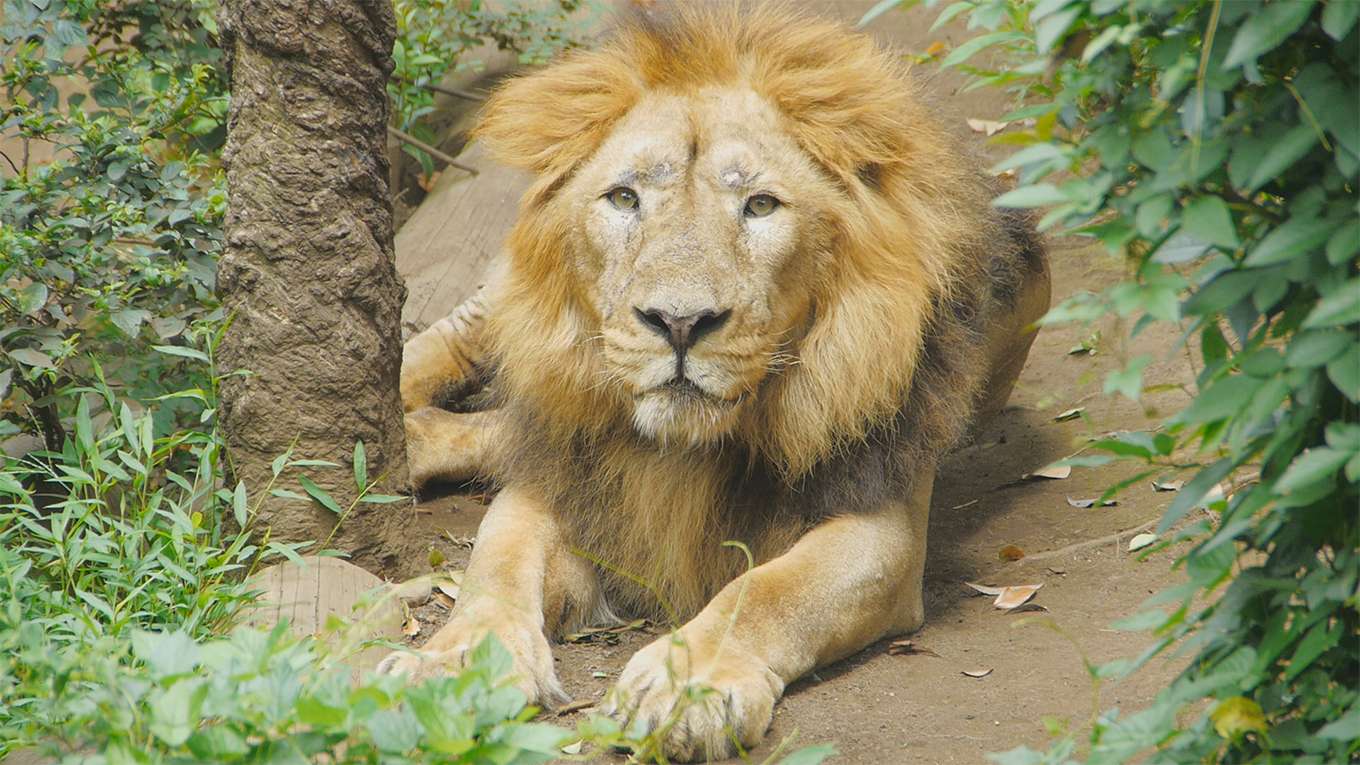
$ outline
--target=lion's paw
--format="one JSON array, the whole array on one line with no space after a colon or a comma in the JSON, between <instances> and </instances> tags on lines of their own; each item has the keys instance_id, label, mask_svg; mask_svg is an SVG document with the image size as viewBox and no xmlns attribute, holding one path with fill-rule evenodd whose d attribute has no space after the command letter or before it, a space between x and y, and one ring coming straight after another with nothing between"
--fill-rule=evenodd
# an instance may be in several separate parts
<instances>
[{"instance_id":1,"label":"lion's paw","mask_svg":"<svg viewBox=\"0 0 1360 765\"><path fill-rule=\"evenodd\" d=\"M461 623L456 617L419 651L397 651L386 656L377 666L377 673L406 676L414 684L429 678L456 675L471 663L473 651L489 634L493 634L512 657L512 669L506 679L525 694L530 703L551 707L566 703L569 699L555 674L550 646L540 630L532 627L506 624L491 628L471 623Z\"/></svg>"},{"instance_id":2,"label":"lion's paw","mask_svg":"<svg viewBox=\"0 0 1360 765\"><path fill-rule=\"evenodd\" d=\"M689 671L688 650L664 636L632 656L603 707L603 712L620 723L628 733L639 736L657 732L665 759L683 761L726 758L737 754L736 744L748 749L759 743L772 722L774 707L785 686L780 678L755 658L735 655L721 657L716 661L695 660L693 672Z\"/></svg>"}]
</instances>

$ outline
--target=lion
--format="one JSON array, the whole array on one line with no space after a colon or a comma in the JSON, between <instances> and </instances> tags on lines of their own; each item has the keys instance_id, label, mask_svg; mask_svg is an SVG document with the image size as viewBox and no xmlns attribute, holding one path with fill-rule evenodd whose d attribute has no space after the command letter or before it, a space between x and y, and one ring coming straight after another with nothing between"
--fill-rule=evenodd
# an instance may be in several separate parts
<instances>
[{"instance_id":1,"label":"lion","mask_svg":"<svg viewBox=\"0 0 1360 765\"><path fill-rule=\"evenodd\" d=\"M413 475L417 481L490 473L501 488L484 518L451 620L418 651L392 653L380 670L419 676L455 672L482 638L494 634L513 656L517 682L535 703L551 705L566 699L554 670L550 641L581 626L643 616L681 625L633 655L600 709L637 731L654 731L669 759L721 758L760 741L789 682L887 636L917 630L925 619L922 586L929 507L937 461L1008 398L1050 298L1046 256L1028 215L992 206L999 185L953 139L925 104L920 85L889 52L838 24L770 5L749 10L687 4L667 15L626 19L607 43L505 83L489 98L474 134L499 160L533 172L493 285L407 344L402 376ZM496 390L496 408L458 412L437 407L443 392L465 393L489 383Z\"/></svg>"}]
</instances>

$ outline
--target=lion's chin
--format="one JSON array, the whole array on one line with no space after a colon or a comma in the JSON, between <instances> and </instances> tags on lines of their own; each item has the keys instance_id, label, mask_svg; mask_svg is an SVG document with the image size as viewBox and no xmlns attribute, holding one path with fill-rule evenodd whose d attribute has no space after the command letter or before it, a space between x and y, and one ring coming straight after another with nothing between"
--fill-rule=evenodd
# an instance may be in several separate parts
<instances>
[{"instance_id":1,"label":"lion's chin","mask_svg":"<svg viewBox=\"0 0 1360 765\"><path fill-rule=\"evenodd\" d=\"M647 391L636 399L633 415L634 426L639 434L664 446L679 446L694 447L719 441L735 427L739 403L703 394L694 390L679 390L667 387Z\"/></svg>"}]
</instances>

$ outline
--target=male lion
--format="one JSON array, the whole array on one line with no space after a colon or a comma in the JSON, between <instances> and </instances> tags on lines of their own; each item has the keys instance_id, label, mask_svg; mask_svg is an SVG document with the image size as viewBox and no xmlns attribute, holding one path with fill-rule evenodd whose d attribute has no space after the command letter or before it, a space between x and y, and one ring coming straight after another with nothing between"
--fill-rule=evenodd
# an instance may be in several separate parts
<instances>
[{"instance_id":1,"label":"male lion","mask_svg":"<svg viewBox=\"0 0 1360 765\"><path fill-rule=\"evenodd\" d=\"M955 146L894 57L838 25L767 7L745 12L690 7L666 18L628 21L608 44L509 82L491 98L475 134L497 157L536 174L508 243L504 273L489 291L408 343L402 376L416 479L490 471L503 487L485 516L451 621L418 652L392 654L381 668L418 675L454 671L469 648L491 632L511 651L521 687L539 703L564 699L550 655L550 637L622 614L681 620L684 624L631 657L603 711L661 734L667 757L722 757L761 740L786 683L886 636L921 627L927 518L936 463L977 419L1002 407L1032 343L1031 324L1049 305L1044 255L1026 216L992 207L997 185ZM471 415L433 408L441 387L468 386L490 369L501 407ZM746 543L756 565L722 544L727 539Z\"/></svg>"}]
</instances>

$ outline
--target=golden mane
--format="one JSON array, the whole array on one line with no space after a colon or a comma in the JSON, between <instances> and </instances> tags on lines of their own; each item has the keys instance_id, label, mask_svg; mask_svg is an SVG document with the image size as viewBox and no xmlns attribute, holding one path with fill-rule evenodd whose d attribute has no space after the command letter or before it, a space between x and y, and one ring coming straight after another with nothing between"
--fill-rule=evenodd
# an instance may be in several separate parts
<instances>
[{"instance_id":1,"label":"golden mane","mask_svg":"<svg viewBox=\"0 0 1360 765\"><path fill-rule=\"evenodd\" d=\"M660 90L684 93L715 85L747 85L778 108L790 136L844 192L848 203L833 224L838 244L832 271L814 290L815 320L793 350L799 360L766 381L736 432L745 447L774 466L788 482L806 476L817 464L892 422L908 397L932 317L959 285L982 280L980 252L1000 235L988 183L962 158L922 102L918 87L898 59L843 26L770 5L745 10L696 4L662 20L640 17L625 24L598 50L573 52L554 65L510 81L491 97L475 135L499 159L537 174L509 240L511 270L489 327L492 351L500 360L506 396L528 402L561 448L586 440L601 444L627 423L627 401L601 380L593 314L563 252L572 222L553 194L595 150L644 94Z\"/></svg>"}]
</instances>

